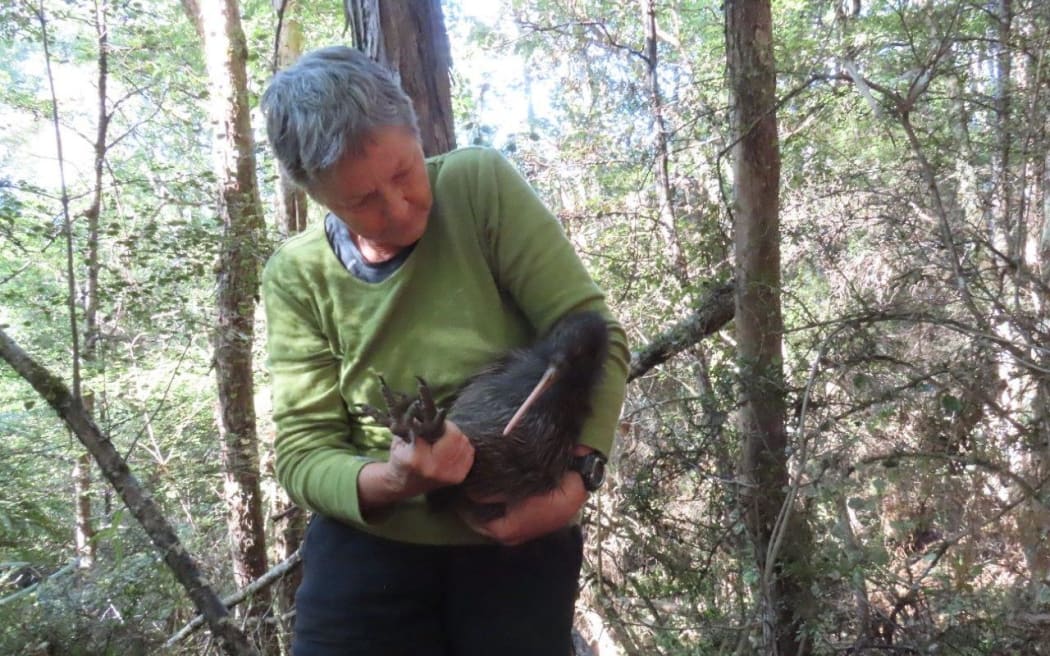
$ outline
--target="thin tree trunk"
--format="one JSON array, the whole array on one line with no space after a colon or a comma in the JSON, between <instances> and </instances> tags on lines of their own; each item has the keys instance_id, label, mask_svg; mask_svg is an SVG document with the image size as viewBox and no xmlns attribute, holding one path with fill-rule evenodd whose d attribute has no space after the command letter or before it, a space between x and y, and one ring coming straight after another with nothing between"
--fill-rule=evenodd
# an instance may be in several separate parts
<instances>
[{"instance_id":1,"label":"thin tree trunk","mask_svg":"<svg viewBox=\"0 0 1050 656\"><path fill-rule=\"evenodd\" d=\"M297 554L305 533L306 523L306 514L296 507L287 494L278 484L272 487L270 514L273 532L272 554L277 562L283 562ZM293 183L282 167L278 165L278 187L275 202L278 228L283 237L288 237L302 232L307 226L308 199L305 191ZM281 25L275 59L275 70L285 69L296 61L302 53L302 28L297 16L298 0L287 0L279 11ZM302 578L302 568L293 568L289 573L278 581L274 588L277 616L281 618L291 617L295 606L295 595ZM290 653L290 645L285 644L293 629L291 623L281 620L279 637L282 653ZM267 472L273 481L273 449L269 448L264 454L262 471Z\"/></svg>"},{"instance_id":2,"label":"thin tree trunk","mask_svg":"<svg viewBox=\"0 0 1050 656\"><path fill-rule=\"evenodd\" d=\"M279 232L285 237L297 234L306 228L307 220L307 194L291 181L280 166L277 166L278 177L277 194L275 200L276 219ZM296 15L298 0L287 0L280 11L280 30L275 58L276 71L285 69L297 60L302 52L302 42L303 38L301 25Z\"/></svg>"},{"instance_id":3,"label":"thin tree trunk","mask_svg":"<svg viewBox=\"0 0 1050 656\"><path fill-rule=\"evenodd\" d=\"M91 486L92 479L91 472L92 465L90 455L85 453L78 456L75 461L72 474L74 489L74 505L75 515L74 538L75 549L77 556L77 567L83 569L89 569L93 566L95 558L95 535L92 519ZM85 409L90 414L92 410Z\"/></svg>"},{"instance_id":4,"label":"thin tree trunk","mask_svg":"<svg viewBox=\"0 0 1050 656\"><path fill-rule=\"evenodd\" d=\"M845 547L846 556L851 567L856 568L862 567L864 560L864 552L863 547L854 530L846 496L842 494L836 494L835 501L837 517L837 531ZM863 649L869 645L873 636L873 629L871 619L871 611L865 578L861 575L850 579L850 586L853 591L854 602L857 620L857 649Z\"/></svg>"},{"instance_id":5,"label":"thin tree trunk","mask_svg":"<svg viewBox=\"0 0 1050 656\"><path fill-rule=\"evenodd\" d=\"M304 231L307 225L307 196L304 190L295 185L282 169L278 168L278 175L277 194L275 200L275 212L280 234L284 237L289 237Z\"/></svg>"},{"instance_id":6,"label":"thin tree trunk","mask_svg":"<svg viewBox=\"0 0 1050 656\"><path fill-rule=\"evenodd\" d=\"M98 322L99 292L99 223L102 206L103 176L107 147L107 137L110 116L107 107L108 47L107 5L105 0L97 0L94 21L98 49L97 106L96 135L94 145L93 190L91 203L84 213L87 223L86 288L84 292L84 341L81 357L86 364L97 360L100 333ZM91 497L92 468L90 455L82 454L74 465L73 478L76 502L75 523L76 548L79 567L88 568L94 563L96 550ZM89 415L94 417L95 410L94 395L91 390L82 391L83 402Z\"/></svg>"},{"instance_id":7,"label":"thin tree trunk","mask_svg":"<svg viewBox=\"0 0 1050 656\"><path fill-rule=\"evenodd\" d=\"M650 370L666 361L675 355L695 345L705 338L717 332L733 319L735 308L735 285L731 282L710 290L694 313L657 336L639 350L632 353L627 382L642 376Z\"/></svg>"},{"instance_id":8,"label":"thin tree trunk","mask_svg":"<svg viewBox=\"0 0 1050 656\"><path fill-rule=\"evenodd\" d=\"M1034 600L1043 597L1050 588L1050 513L1041 505L1029 500L1022 516L1023 533L1027 533L1023 547L1030 575L1030 595ZM1039 279L1044 286L1036 291L1037 307L1041 308L1043 317L1050 308L1050 295L1047 291L1050 286L1050 151L1035 166L1035 180L1034 184L1038 221L1042 225L1038 228L1037 265ZM1040 373L1033 405L1035 444L1031 456L1031 477L1035 480L1045 480L1050 474L1050 376ZM1039 133L1044 140L1050 138L1050 114L1039 110L1036 114L1042 128ZM1050 369L1050 356L1043 356L1039 362ZM1042 19L1050 22L1050 11ZM1039 108L1046 107L1045 102L1039 104Z\"/></svg>"},{"instance_id":9,"label":"thin tree trunk","mask_svg":"<svg viewBox=\"0 0 1050 656\"><path fill-rule=\"evenodd\" d=\"M210 89L212 123L217 126L215 157L219 211L224 227L221 245L217 288L218 324L213 336L214 356L218 390L217 410L228 526L236 581L242 587L266 573L267 567L254 397L252 351L262 228L262 211L256 184L254 151L247 95L246 69L247 49L236 0L200 0L199 6ZM268 605L265 595L249 614L262 613Z\"/></svg>"},{"instance_id":10,"label":"thin tree trunk","mask_svg":"<svg viewBox=\"0 0 1050 656\"><path fill-rule=\"evenodd\" d=\"M996 117L997 147L996 158L996 187L998 191L998 239L992 241L1000 250L1007 253L1010 260L1020 265L1014 233L1016 220L1015 203L1016 195L1012 168L1014 163L1012 107L1012 51L1010 43L1013 17L1012 0L998 0L996 59L995 88L994 93Z\"/></svg>"},{"instance_id":11,"label":"thin tree trunk","mask_svg":"<svg viewBox=\"0 0 1050 656\"><path fill-rule=\"evenodd\" d=\"M780 302L779 201L780 158L775 111L775 73L770 0L727 0L726 7L727 60L731 93L733 147L736 302L735 316L742 401L738 424L744 441L742 475L749 484L741 497L758 570L762 573L759 607L766 653L787 656L810 653L801 629L803 612L810 605L803 597L805 587L797 578L802 551L788 542L779 552L773 546L776 532L784 530L785 518L779 518L789 484L786 455L785 406L781 346L783 329ZM790 541L802 536L790 533Z\"/></svg>"},{"instance_id":12,"label":"thin tree trunk","mask_svg":"<svg viewBox=\"0 0 1050 656\"><path fill-rule=\"evenodd\" d=\"M275 548L279 556L283 556L282 561L289 559L299 552L304 537L308 516L306 512L292 504L282 490L274 509L283 511L274 517ZM288 616L295 609L295 594L302 580L303 568L295 568L288 572L276 585L277 610L281 618ZM284 626L284 634L290 635L292 626Z\"/></svg>"},{"instance_id":13,"label":"thin tree trunk","mask_svg":"<svg viewBox=\"0 0 1050 656\"><path fill-rule=\"evenodd\" d=\"M660 226L667 247L670 251L674 274L683 290L690 290L694 287L689 282L689 273L688 264L683 254L677 228L677 218L675 192L671 176L671 159L669 141L669 133L665 117L665 109L659 83L658 72L659 58L655 0L642 0L646 29L646 54L644 58L646 65L653 119L655 124L655 162L657 170L657 179L656 188L659 207Z\"/></svg>"},{"instance_id":14,"label":"thin tree trunk","mask_svg":"<svg viewBox=\"0 0 1050 656\"><path fill-rule=\"evenodd\" d=\"M1039 265L1041 277L1044 284L1050 285L1050 152L1048 152L1044 159L1040 177L1041 183L1042 227L1040 231L1039 248ZM1047 125L1047 132L1050 133L1050 125Z\"/></svg>"}]
</instances>

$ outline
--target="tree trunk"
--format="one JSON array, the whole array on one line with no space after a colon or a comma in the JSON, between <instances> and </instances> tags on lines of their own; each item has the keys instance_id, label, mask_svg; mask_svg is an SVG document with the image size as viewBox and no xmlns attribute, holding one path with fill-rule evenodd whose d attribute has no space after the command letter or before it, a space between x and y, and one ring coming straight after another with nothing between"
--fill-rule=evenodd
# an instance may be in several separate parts
<instances>
[{"instance_id":1,"label":"tree trunk","mask_svg":"<svg viewBox=\"0 0 1050 656\"><path fill-rule=\"evenodd\" d=\"M735 316L742 400L738 423L743 441L744 514L755 553L757 569L762 573L759 606L765 646L763 653L790 656L809 652L802 634L802 611L809 603L801 597L805 587L796 578L800 569L794 561L804 550L773 547L777 533L786 529L786 517L780 518L781 507L790 503L785 493L789 483L786 455L785 407L781 347L783 329L780 304L779 195L780 157L775 112L776 88L770 0L729 0L726 4L727 58L732 107L736 302ZM801 539L804 535L792 533L786 543Z\"/></svg>"},{"instance_id":2,"label":"tree trunk","mask_svg":"<svg viewBox=\"0 0 1050 656\"><path fill-rule=\"evenodd\" d=\"M682 290L690 291L695 287L690 284L689 266L682 251L679 235L674 184L671 177L670 133L665 117L665 109L660 88L658 72L659 57L655 0L642 0L646 32L646 53L644 58L646 65L651 107L654 122L655 142L655 163L656 167L655 186L659 208L659 224L667 248L671 256L672 270Z\"/></svg>"},{"instance_id":3,"label":"tree trunk","mask_svg":"<svg viewBox=\"0 0 1050 656\"><path fill-rule=\"evenodd\" d=\"M215 166L218 183L218 209L224 224L217 284L218 325L213 337L214 357L218 389L218 420L224 478L224 496L228 509L228 524L236 582L243 587L266 572L267 565L260 479L259 454L254 407L252 353L255 300L258 293L258 270L262 224L262 212L256 185L254 151L247 96L246 67L247 49L236 0L200 0L199 7L211 97L211 119L216 128ZM265 611L266 600L262 598L254 608Z\"/></svg>"},{"instance_id":4,"label":"tree trunk","mask_svg":"<svg viewBox=\"0 0 1050 656\"><path fill-rule=\"evenodd\" d=\"M277 194L275 200L276 217L278 230L284 238L297 234L306 228L307 218L307 197L305 192L292 182L280 166L277 166L278 177ZM295 14L297 7L297 0L287 0L280 11L280 30L276 52L275 66L277 70L285 69L297 60L302 52L302 42L303 38L301 25Z\"/></svg>"},{"instance_id":5,"label":"tree trunk","mask_svg":"<svg viewBox=\"0 0 1050 656\"><path fill-rule=\"evenodd\" d=\"M1038 248L1040 276L1044 284L1050 285L1050 151L1044 158L1040 176L1041 186L1041 215L1042 223ZM1047 125L1047 133L1050 134L1050 125Z\"/></svg>"},{"instance_id":6,"label":"tree trunk","mask_svg":"<svg viewBox=\"0 0 1050 656\"><path fill-rule=\"evenodd\" d=\"M343 0L348 24L352 31L355 46L398 74L402 88L411 98L417 114L424 151L427 156L440 154L456 148L451 105L449 70L451 65L450 49L439 0L405 0L401 2L382 2L378 0Z\"/></svg>"},{"instance_id":7,"label":"tree trunk","mask_svg":"<svg viewBox=\"0 0 1050 656\"><path fill-rule=\"evenodd\" d=\"M269 516L274 528L272 554L276 562L282 562L297 554L305 533L307 514L296 507L282 487L274 485L269 489L271 501ZM281 166L277 165L278 180L275 206L278 231L284 237L289 237L304 231L307 225L308 202L306 193L289 178ZM282 70L294 63L302 53L302 29L296 13L298 6L297 0L287 0L279 10L280 29L275 59L275 70ZM290 617L295 605L295 595L302 578L302 568L296 566L273 587L278 618ZM268 447L263 455L261 469L273 481L273 449ZM279 637L282 641L292 634L293 627L282 619ZM290 646L281 643L282 653L290 653ZM272 443L272 439L262 441L266 444Z\"/></svg>"},{"instance_id":8,"label":"tree trunk","mask_svg":"<svg viewBox=\"0 0 1050 656\"><path fill-rule=\"evenodd\" d=\"M74 533L74 541L78 567L82 569L89 569L94 565L95 553L94 531L92 519L91 486L92 479L91 472L92 465L90 455L85 453L77 457L74 464L72 475L74 490L74 508L75 512Z\"/></svg>"},{"instance_id":9,"label":"tree trunk","mask_svg":"<svg viewBox=\"0 0 1050 656\"><path fill-rule=\"evenodd\" d=\"M80 355L85 364L97 361L100 332L98 321L100 264L99 259L99 223L102 207L103 176L107 149L107 138L110 115L107 108L108 48L107 7L105 2L98 2L94 22L98 48L97 109L96 138L94 144L93 190L91 204L83 213L87 220L86 263L87 273L84 294L84 343ZM94 562L96 549L91 496L92 466L90 454L82 454L74 465L73 477L75 500L75 543L79 567L90 568ZM94 395L91 390L79 390L86 410L92 418L95 414Z\"/></svg>"},{"instance_id":10,"label":"tree trunk","mask_svg":"<svg viewBox=\"0 0 1050 656\"><path fill-rule=\"evenodd\" d=\"M1030 575L1029 591L1031 599L1042 599L1050 589L1050 514L1044 505L1029 499L1021 517L1022 534L1025 539L1023 547ZM1043 286L1035 291L1038 313L1045 317L1050 309L1050 260L1050 154L1044 145L1044 153L1036 156L1034 182L1035 228L1037 232L1036 263L1037 275ZM1040 373L1032 410L1035 429L1031 459L1031 480L1044 481L1050 476L1050 374ZM1044 141L1050 137L1050 113L1045 111L1046 99L1037 99L1035 116L1041 128L1039 133ZM1043 355L1039 361L1045 370L1050 369L1050 355ZM1050 12L1044 8L1045 15L1036 18L1050 22Z\"/></svg>"},{"instance_id":11,"label":"tree trunk","mask_svg":"<svg viewBox=\"0 0 1050 656\"><path fill-rule=\"evenodd\" d=\"M285 172L278 167L277 190L275 201L275 212L279 233L284 237L289 237L305 230L307 223L307 196L304 190L300 188L292 182Z\"/></svg>"}]
</instances>

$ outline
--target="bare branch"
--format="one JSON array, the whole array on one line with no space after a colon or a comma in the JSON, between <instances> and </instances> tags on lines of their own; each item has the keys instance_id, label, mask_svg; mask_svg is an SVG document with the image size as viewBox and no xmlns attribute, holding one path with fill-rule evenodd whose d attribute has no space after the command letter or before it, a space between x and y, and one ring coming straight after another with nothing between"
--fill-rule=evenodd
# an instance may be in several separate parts
<instances>
[{"instance_id":1,"label":"bare branch","mask_svg":"<svg viewBox=\"0 0 1050 656\"><path fill-rule=\"evenodd\" d=\"M293 554L241 590L222 599L223 604L230 609L259 591L266 588L293 571L300 565L302 558L298 549ZM168 639L165 644L165 648L170 648L189 635L193 633L205 623L204 615L199 615Z\"/></svg>"},{"instance_id":2,"label":"bare branch","mask_svg":"<svg viewBox=\"0 0 1050 656\"><path fill-rule=\"evenodd\" d=\"M76 314L76 288L74 262L72 219L70 211L70 201L66 182L57 97L51 63L47 26L42 0L35 10L41 29L41 37L47 77L50 91L52 111L52 121L54 126L64 222L68 292L67 305L69 313L71 336L73 388L73 396L79 400L81 395L79 336Z\"/></svg>"},{"instance_id":3,"label":"bare branch","mask_svg":"<svg viewBox=\"0 0 1050 656\"><path fill-rule=\"evenodd\" d=\"M732 319L735 313L734 282L729 282L713 289L701 303L696 312L655 338L639 351L632 354L628 377L629 382L646 374L649 370L718 331Z\"/></svg>"}]
</instances>

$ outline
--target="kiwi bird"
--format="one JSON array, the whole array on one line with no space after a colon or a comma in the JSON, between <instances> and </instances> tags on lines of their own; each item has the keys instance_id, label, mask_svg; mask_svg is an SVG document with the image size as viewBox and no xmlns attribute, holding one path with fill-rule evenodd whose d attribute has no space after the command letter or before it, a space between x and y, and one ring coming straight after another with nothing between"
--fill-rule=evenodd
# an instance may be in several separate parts
<instances>
[{"instance_id":1,"label":"kiwi bird","mask_svg":"<svg viewBox=\"0 0 1050 656\"><path fill-rule=\"evenodd\" d=\"M365 406L362 411L387 426L402 439L422 438L432 442L441 437L445 415L471 440L476 452L473 466L463 483L428 494L433 507L453 507L482 521L499 517L507 504L557 488L571 465L573 448L578 440L584 422L591 413L591 396L600 378L608 347L608 327L602 315L590 311L569 314L558 322L547 335L527 348L513 350L469 379L447 410L438 410L425 383L421 378L417 398L390 391L383 381L382 388L388 408L387 414ZM480 502L498 498L496 503Z\"/></svg>"}]
</instances>

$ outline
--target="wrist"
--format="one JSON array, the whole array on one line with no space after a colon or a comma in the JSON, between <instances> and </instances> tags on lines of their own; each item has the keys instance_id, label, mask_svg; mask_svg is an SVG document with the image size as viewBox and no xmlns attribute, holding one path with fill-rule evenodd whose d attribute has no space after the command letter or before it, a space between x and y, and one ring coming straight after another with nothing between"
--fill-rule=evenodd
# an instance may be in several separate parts
<instances>
[{"instance_id":1,"label":"wrist","mask_svg":"<svg viewBox=\"0 0 1050 656\"><path fill-rule=\"evenodd\" d=\"M421 493L423 491L415 489L419 485L413 485L414 475L404 467L394 462L388 461L380 463L382 467L380 471L381 482L384 493L392 502L398 502Z\"/></svg>"},{"instance_id":2,"label":"wrist","mask_svg":"<svg viewBox=\"0 0 1050 656\"><path fill-rule=\"evenodd\" d=\"M369 514L382 508L399 502L413 495L408 488L407 479L400 473L396 467L385 461L375 461L369 463L362 468L358 476L358 500L363 514Z\"/></svg>"}]
</instances>

